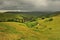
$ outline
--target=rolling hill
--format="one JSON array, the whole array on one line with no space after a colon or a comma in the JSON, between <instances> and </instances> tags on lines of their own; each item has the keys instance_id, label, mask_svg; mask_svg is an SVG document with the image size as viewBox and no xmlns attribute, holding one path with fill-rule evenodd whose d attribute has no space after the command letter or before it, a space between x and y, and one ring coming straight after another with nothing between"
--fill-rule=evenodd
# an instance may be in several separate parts
<instances>
[{"instance_id":1,"label":"rolling hill","mask_svg":"<svg viewBox=\"0 0 60 40\"><path fill-rule=\"evenodd\" d=\"M19 20L19 18L24 20L23 16L24 17L27 17L27 19L31 17L31 15L27 14L18 14L20 13L16 14L14 14L10 13L12 14L7 13L5 14L0 14L0 20L4 20L4 21L0 22L0 40L60 40L60 13L52 14L48 17L42 16L41 17L37 15L34 16L32 13L33 19L36 19L32 21L30 20L28 20L24 22L17 21L15 20L11 21L10 19L12 18L13 19L18 18ZM8 18L10 20L7 21ZM49 16L46 14L45 14L45 15ZM44 14L43 13L43 15L44 15ZM58 15L57 16L57 14L58 14ZM5 20L6 19L6 22Z\"/></svg>"}]
</instances>

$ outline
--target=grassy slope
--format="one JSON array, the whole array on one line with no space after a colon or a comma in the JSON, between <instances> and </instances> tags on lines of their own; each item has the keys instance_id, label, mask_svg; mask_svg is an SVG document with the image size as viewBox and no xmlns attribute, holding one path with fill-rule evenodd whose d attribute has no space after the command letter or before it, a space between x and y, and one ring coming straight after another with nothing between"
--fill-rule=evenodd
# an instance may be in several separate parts
<instances>
[{"instance_id":1,"label":"grassy slope","mask_svg":"<svg viewBox=\"0 0 60 40\"><path fill-rule=\"evenodd\" d=\"M36 21L39 23L39 24L32 28L27 27L25 24L14 22L0 22L0 40L60 40L60 15L56 16L51 17L53 18L53 21L48 21L49 18L47 18L43 20L41 19ZM36 29L36 27L37 27L37 28Z\"/></svg>"}]
</instances>

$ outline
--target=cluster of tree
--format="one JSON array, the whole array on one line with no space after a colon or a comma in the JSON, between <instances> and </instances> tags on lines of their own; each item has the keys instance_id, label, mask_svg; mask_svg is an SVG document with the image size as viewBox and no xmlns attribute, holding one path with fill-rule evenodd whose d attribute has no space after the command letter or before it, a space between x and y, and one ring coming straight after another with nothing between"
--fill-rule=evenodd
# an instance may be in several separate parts
<instances>
[{"instance_id":1,"label":"cluster of tree","mask_svg":"<svg viewBox=\"0 0 60 40\"><path fill-rule=\"evenodd\" d=\"M36 20L32 17L22 17L22 19L20 18L8 18L4 19L6 18L0 19L0 22L19 22L23 23L29 21L34 21Z\"/></svg>"}]
</instances>

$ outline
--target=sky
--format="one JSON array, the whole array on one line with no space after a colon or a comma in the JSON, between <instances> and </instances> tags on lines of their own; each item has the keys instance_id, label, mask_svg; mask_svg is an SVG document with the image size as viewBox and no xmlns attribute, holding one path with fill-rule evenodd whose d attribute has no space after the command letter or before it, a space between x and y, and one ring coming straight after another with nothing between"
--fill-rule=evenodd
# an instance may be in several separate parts
<instances>
[{"instance_id":1,"label":"sky","mask_svg":"<svg viewBox=\"0 0 60 40\"><path fill-rule=\"evenodd\" d=\"M0 0L0 10L21 10L34 11L60 11L60 0Z\"/></svg>"}]
</instances>

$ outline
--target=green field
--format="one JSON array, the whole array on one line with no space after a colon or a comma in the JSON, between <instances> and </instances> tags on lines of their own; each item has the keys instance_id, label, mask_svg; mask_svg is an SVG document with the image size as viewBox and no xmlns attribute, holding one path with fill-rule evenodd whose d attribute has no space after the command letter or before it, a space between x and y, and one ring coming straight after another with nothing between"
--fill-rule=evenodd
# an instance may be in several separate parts
<instances>
[{"instance_id":1,"label":"green field","mask_svg":"<svg viewBox=\"0 0 60 40\"><path fill-rule=\"evenodd\" d=\"M41 14L38 13L37 15L37 13L33 14L34 13L29 14L31 13L25 14L27 13L23 14L25 13L14 13L16 14L12 13L0 13L0 40L60 40L60 13L55 13L51 14L53 13L49 14L43 14L45 13Z\"/></svg>"}]
</instances>

